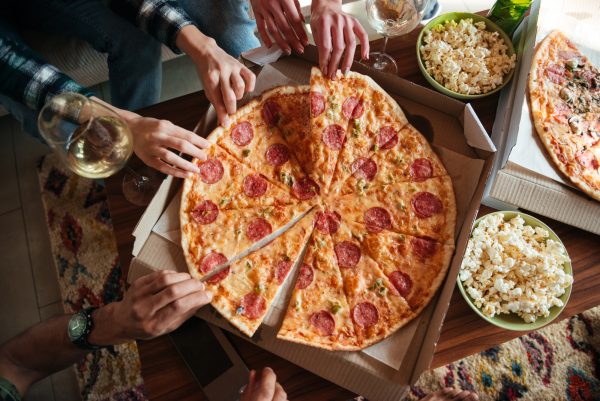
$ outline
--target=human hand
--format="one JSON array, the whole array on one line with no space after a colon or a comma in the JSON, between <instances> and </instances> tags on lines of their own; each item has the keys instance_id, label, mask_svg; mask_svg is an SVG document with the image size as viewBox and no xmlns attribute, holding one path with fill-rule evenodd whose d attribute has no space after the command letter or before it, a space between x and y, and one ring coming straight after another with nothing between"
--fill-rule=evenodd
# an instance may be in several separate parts
<instances>
[{"instance_id":1,"label":"human hand","mask_svg":"<svg viewBox=\"0 0 600 401\"><path fill-rule=\"evenodd\" d=\"M206 291L203 283L193 278L189 274L165 270L146 275L136 280L127 291L122 300L107 305L95 311L94 318L95 326L90 335L90 343L99 345L116 344L137 339L150 339L173 331L189 318L201 307L209 303L212 298L212 294Z\"/></svg>"},{"instance_id":2,"label":"human hand","mask_svg":"<svg viewBox=\"0 0 600 401\"><path fill-rule=\"evenodd\" d=\"M289 55L291 52L291 46L297 53L303 53L305 47L309 42L304 26L304 21L298 0L251 0L252 7L256 20L258 30L263 43L270 48L273 43L271 38L273 38L280 48Z\"/></svg>"},{"instance_id":3,"label":"human hand","mask_svg":"<svg viewBox=\"0 0 600 401\"><path fill-rule=\"evenodd\" d=\"M276 380L276 376L272 369L266 366L259 375L255 370L250 370L249 382L241 393L240 401L287 401L287 395L280 384Z\"/></svg>"},{"instance_id":4,"label":"human hand","mask_svg":"<svg viewBox=\"0 0 600 401\"><path fill-rule=\"evenodd\" d=\"M368 59L369 51L369 44L368 35L357 19L343 12L340 0L314 0L311 7L311 19L310 23L319 55L319 65L324 76L334 79L341 60L341 69L344 74L348 72L353 62L356 45L355 34L359 38L361 45L361 59Z\"/></svg>"},{"instance_id":5,"label":"human hand","mask_svg":"<svg viewBox=\"0 0 600 401\"><path fill-rule=\"evenodd\" d=\"M146 164L166 174L185 179L191 173L198 173L200 168L168 149L172 149L202 160L206 160L206 153L202 150L211 145L207 140L192 132L184 129L166 120L136 116L126 120L133 135L134 149L137 156Z\"/></svg>"}]
</instances>

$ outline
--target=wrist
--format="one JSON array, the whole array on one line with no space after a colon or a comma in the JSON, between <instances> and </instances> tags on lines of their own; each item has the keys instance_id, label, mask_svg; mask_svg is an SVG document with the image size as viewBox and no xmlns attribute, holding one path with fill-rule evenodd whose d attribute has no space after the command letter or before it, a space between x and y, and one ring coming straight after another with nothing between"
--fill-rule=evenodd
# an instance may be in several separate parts
<instances>
[{"instance_id":1,"label":"wrist","mask_svg":"<svg viewBox=\"0 0 600 401\"><path fill-rule=\"evenodd\" d=\"M316 12L314 11L318 10L329 7L341 7L342 3L342 0L315 0L311 2L311 13Z\"/></svg>"},{"instance_id":2,"label":"wrist","mask_svg":"<svg viewBox=\"0 0 600 401\"><path fill-rule=\"evenodd\" d=\"M216 45L216 41L212 38L203 34L195 25L188 25L180 29L176 39L176 43L179 49L186 53L196 64L201 61L213 52L213 50Z\"/></svg>"},{"instance_id":3,"label":"wrist","mask_svg":"<svg viewBox=\"0 0 600 401\"><path fill-rule=\"evenodd\" d=\"M88 338L90 344L103 346L108 345L113 345L122 343L132 340L125 337L125 331L116 317L116 307L119 302L114 302L95 310L92 315L94 326Z\"/></svg>"}]
</instances>

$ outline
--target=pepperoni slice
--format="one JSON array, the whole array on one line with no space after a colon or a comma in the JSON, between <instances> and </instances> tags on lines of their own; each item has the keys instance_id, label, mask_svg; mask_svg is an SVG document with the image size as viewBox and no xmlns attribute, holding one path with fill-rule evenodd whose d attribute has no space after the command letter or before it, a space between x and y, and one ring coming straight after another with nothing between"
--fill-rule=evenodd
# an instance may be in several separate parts
<instances>
[{"instance_id":1,"label":"pepperoni slice","mask_svg":"<svg viewBox=\"0 0 600 401\"><path fill-rule=\"evenodd\" d=\"M412 252L416 255L422 260L426 259L434 255L437 251L438 247L438 243L432 239L428 237L414 237L411 241L411 246Z\"/></svg>"},{"instance_id":2,"label":"pepperoni slice","mask_svg":"<svg viewBox=\"0 0 600 401\"><path fill-rule=\"evenodd\" d=\"M278 123L281 116L281 109L277 102L273 100L269 99L264 103L262 111L263 120L264 119L268 126L273 126Z\"/></svg>"},{"instance_id":3,"label":"pepperoni slice","mask_svg":"<svg viewBox=\"0 0 600 401\"><path fill-rule=\"evenodd\" d=\"M407 297L411 290L413 285L410 276L400 271L393 271L389 276L390 281L394 287L402 297Z\"/></svg>"},{"instance_id":4,"label":"pepperoni slice","mask_svg":"<svg viewBox=\"0 0 600 401\"><path fill-rule=\"evenodd\" d=\"M385 126L380 128L377 135L376 141L377 145L381 150L385 150L393 148L398 142L398 133L393 127L389 126Z\"/></svg>"},{"instance_id":5,"label":"pepperoni slice","mask_svg":"<svg viewBox=\"0 0 600 401\"><path fill-rule=\"evenodd\" d=\"M256 319L261 317L265 313L266 309L266 302L265 298L258 294L252 292L245 295L242 299L240 306L242 309L242 314L246 317L250 319Z\"/></svg>"},{"instance_id":6,"label":"pepperoni slice","mask_svg":"<svg viewBox=\"0 0 600 401\"><path fill-rule=\"evenodd\" d=\"M355 178L360 179L364 179L368 181L372 181L376 175L378 170L377 165L373 160L369 158L365 158L361 157L354 161L351 166L351 171Z\"/></svg>"},{"instance_id":7,"label":"pepperoni slice","mask_svg":"<svg viewBox=\"0 0 600 401\"><path fill-rule=\"evenodd\" d=\"M356 305L352 310L352 318L355 323L364 329L367 329L377 323L379 319L378 311L376 307L372 303L368 302L363 302Z\"/></svg>"},{"instance_id":8,"label":"pepperoni slice","mask_svg":"<svg viewBox=\"0 0 600 401\"><path fill-rule=\"evenodd\" d=\"M227 258L223 254L215 252L211 252L203 258L200 263L199 270L204 274L208 273L218 266L219 266L227 262ZM230 267L227 267L206 281L206 282L211 284L215 284L226 278L230 271Z\"/></svg>"},{"instance_id":9,"label":"pepperoni slice","mask_svg":"<svg viewBox=\"0 0 600 401\"><path fill-rule=\"evenodd\" d=\"M290 270L293 264L292 261L288 260L281 260L276 264L275 269L275 277L276 281L278 284L282 284Z\"/></svg>"},{"instance_id":10,"label":"pepperoni slice","mask_svg":"<svg viewBox=\"0 0 600 401\"><path fill-rule=\"evenodd\" d=\"M317 212L315 218L315 222L314 224L316 229L325 234L333 234L337 232L339 228L341 220L341 217L339 213L334 211L327 211L323 212Z\"/></svg>"},{"instance_id":11,"label":"pepperoni slice","mask_svg":"<svg viewBox=\"0 0 600 401\"><path fill-rule=\"evenodd\" d=\"M208 184L213 184L219 181L223 177L224 169L222 164L219 160L215 158L210 158L200 164L199 169L200 170L199 174L202 181Z\"/></svg>"},{"instance_id":12,"label":"pepperoni slice","mask_svg":"<svg viewBox=\"0 0 600 401\"><path fill-rule=\"evenodd\" d=\"M311 91L310 93L310 97L311 115L313 118L318 116L324 111L325 107L325 99L321 92L315 91Z\"/></svg>"},{"instance_id":13,"label":"pepperoni slice","mask_svg":"<svg viewBox=\"0 0 600 401\"><path fill-rule=\"evenodd\" d=\"M294 182L292 187L292 191L297 198L301 200L307 200L312 198L318 194L320 189L316 182L307 176L305 176Z\"/></svg>"},{"instance_id":14,"label":"pepperoni slice","mask_svg":"<svg viewBox=\"0 0 600 401\"><path fill-rule=\"evenodd\" d=\"M350 268L354 268L358 263L361 257L361 251L359 247L355 244L349 241L344 241L335 245L334 249L338 263L339 267Z\"/></svg>"},{"instance_id":15,"label":"pepperoni slice","mask_svg":"<svg viewBox=\"0 0 600 401\"><path fill-rule=\"evenodd\" d=\"M323 131L322 138L323 143L329 148L333 150L337 151L341 150L343 145L345 141L345 132L344 128L337 124L332 124Z\"/></svg>"},{"instance_id":16,"label":"pepperoni slice","mask_svg":"<svg viewBox=\"0 0 600 401\"><path fill-rule=\"evenodd\" d=\"M254 136L253 128L250 122L244 121L237 124L236 125L231 132L231 138L234 143L238 146L242 147L248 145L252 140Z\"/></svg>"},{"instance_id":17,"label":"pepperoni slice","mask_svg":"<svg viewBox=\"0 0 600 401\"><path fill-rule=\"evenodd\" d=\"M546 76L554 83L558 84L562 84L565 80L565 68L564 66L560 64L555 63L548 66L545 71L546 72Z\"/></svg>"},{"instance_id":18,"label":"pepperoni slice","mask_svg":"<svg viewBox=\"0 0 600 401\"><path fill-rule=\"evenodd\" d=\"M418 158L413 161L410 168L410 174L413 180L418 182L423 181L431 177L433 173L433 167L431 163L428 159L424 158Z\"/></svg>"},{"instance_id":19,"label":"pepperoni slice","mask_svg":"<svg viewBox=\"0 0 600 401\"><path fill-rule=\"evenodd\" d=\"M296 284L296 288L301 290L305 289L312 283L314 276L314 272L311 266L305 263L303 263L300 267Z\"/></svg>"},{"instance_id":20,"label":"pepperoni slice","mask_svg":"<svg viewBox=\"0 0 600 401\"><path fill-rule=\"evenodd\" d=\"M265 157L268 163L273 166L277 167L282 165L286 163L290 159L290 155L289 150L284 144L276 143L269 146L265 153Z\"/></svg>"},{"instance_id":21,"label":"pepperoni slice","mask_svg":"<svg viewBox=\"0 0 600 401\"><path fill-rule=\"evenodd\" d=\"M427 218L439 213L443 210L443 205L441 200L435 195L429 192L419 192L412 196L411 204L417 216L423 218Z\"/></svg>"},{"instance_id":22,"label":"pepperoni slice","mask_svg":"<svg viewBox=\"0 0 600 401\"><path fill-rule=\"evenodd\" d=\"M204 225L212 223L217 219L219 212L217 205L213 202L209 200L204 200L193 209L190 214L195 221L200 224Z\"/></svg>"},{"instance_id":23,"label":"pepperoni slice","mask_svg":"<svg viewBox=\"0 0 600 401\"><path fill-rule=\"evenodd\" d=\"M346 119L358 119L363 114L364 110L363 102L356 98L357 97L349 96L344 102L342 106L342 110L343 114Z\"/></svg>"},{"instance_id":24,"label":"pepperoni slice","mask_svg":"<svg viewBox=\"0 0 600 401\"><path fill-rule=\"evenodd\" d=\"M367 230L371 233L378 233L384 230L389 230L392 225L391 221L391 217L388 211L381 207L373 207L364 212L364 219Z\"/></svg>"},{"instance_id":25,"label":"pepperoni slice","mask_svg":"<svg viewBox=\"0 0 600 401\"><path fill-rule=\"evenodd\" d=\"M320 335L324 336L328 336L332 335L335 329L335 321L332 315L327 311L323 310L312 314L309 320L311 324L317 331Z\"/></svg>"},{"instance_id":26,"label":"pepperoni slice","mask_svg":"<svg viewBox=\"0 0 600 401\"><path fill-rule=\"evenodd\" d=\"M267 180L259 174L254 173L246 176L243 181L242 184L244 194L252 198L256 198L262 196L267 192L268 184Z\"/></svg>"},{"instance_id":27,"label":"pepperoni slice","mask_svg":"<svg viewBox=\"0 0 600 401\"><path fill-rule=\"evenodd\" d=\"M272 233L272 226L268 221L263 218L258 217L249 222L246 232L249 239L256 242L268 235Z\"/></svg>"}]
</instances>

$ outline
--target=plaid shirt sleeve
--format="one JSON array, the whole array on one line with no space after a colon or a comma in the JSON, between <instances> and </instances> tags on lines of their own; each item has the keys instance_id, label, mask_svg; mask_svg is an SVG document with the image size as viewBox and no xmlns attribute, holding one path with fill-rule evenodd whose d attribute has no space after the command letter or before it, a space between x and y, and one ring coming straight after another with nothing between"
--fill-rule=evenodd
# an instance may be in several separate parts
<instances>
[{"instance_id":1,"label":"plaid shirt sleeve","mask_svg":"<svg viewBox=\"0 0 600 401\"><path fill-rule=\"evenodd\" d=\"M181 50L177 47L176 42L177 35L183 27L194 23L181 7L178 5L176 0L112 0L109 3L112 10L132 22L145 32L151 35L177 53L181 53Z\"/></svg>"},{"instance_id":2,"label":"plaid shirt sleeve","mask_svg":"<svg viewBox=\"0 0 600 401\"><path fill-rule=\"evenodd\" d=\"M77 83L53 66L49 64L24 44L4 37L0 37L0 92L16 101L24 104L34 110L40 110L48 100L57 94L65 92L77 92L87 96L93 96L92 92Z\"/></svg>"}]
</instances>

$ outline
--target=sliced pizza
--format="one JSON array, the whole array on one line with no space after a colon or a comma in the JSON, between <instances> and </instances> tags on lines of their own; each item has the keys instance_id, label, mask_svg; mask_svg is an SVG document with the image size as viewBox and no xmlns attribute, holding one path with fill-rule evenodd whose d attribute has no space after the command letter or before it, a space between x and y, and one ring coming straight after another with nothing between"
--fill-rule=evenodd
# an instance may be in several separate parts
<instances>
[{"instance_id":1,"label":"sliced pizza","mask_svg":"<svg viewBox=\"0 0 600 401\"><path fill-rule=\"evenodd\" d=\"M387 230L405 234L428 237L438 241L454 245L454 240L456 217L456 207L454 193L450 177L444 176L428 179L421 182L404 182L391 185L370 188L359 194L352 194L332 199L327 203L334 207L336 211L349 220L365 225L369 232L376 233Z\"/></svg>"},{"instance_id":2,"label":"sliced pizza","mask_svg":"<svg viewBox=\"0 0 600 401\"><path fill-rule=\"evenodd\" d=\"M190 273L194 278L201 278L214 269L224 264L232 258L246 251L256 243L308 211L311 206L304 204L300 204L285 206L269 206L253 209L227 210L222 211L216 210L206 211L205 200L197 204L187 199L182 198L182 205L180 210L181 238L183 249Z\"/></svg>"},{"instance_id":3,"label":"sliced pizza","mask_svg":"<svg viewBox=\"0 0 600 401\"><path fill-rule=\"evenodd\" d=\"M213 307L231 323L245 334L251 337L262 322L299 255L312 231L312 216L309 215L300 220L290 229L262 248L235 262L226 268L223 274L219 273L217 279L207 283L207 288L213 295L211 303Z\"/></svg>"},{"instance_id":4,"label":"sliced pizza","mask_svg":"<svg viewBox=\"0 0 600 401\"><path fill-rule=\"evenodd\" d=\"M337 230L331 234L335 253L337 266L340 270L344 283L344 289L350 309L350 315L353 322L356 339L360 349L379 341L395 331L416 316L407 302L397 291L376 262L370 257L365 248L356 238L364 230L357 225L353 229L342 221Z\"/></svg>"},{"instance_id":5,"label":"sliced pizza","mask_svg":"<svg viewBox=\"0 0 600 401\"><path fill-rule=\"evenodd\" d=\"M241 162L247 165L270 180L289 190L301 200L305 200L315 197L319 189L307 185L306 175L288 146L280 131L275 127L280 115L279 106L269 99L280 92L294 92L296 87L283 87L274 89L265 93L260 97L250 102L238 110L231 118L232 122L228 128L218 127L211 134L209 138L223 148Z\"/></svg>"},{"instance_id":6,"label":"sliced pizza","mask_svg":"<svg viewBox=\"0 0 600 401\"><path fill-rule=\"evenodd\" d=\"M294 289L281 328L278 333L278 338L294 342L331 350L354 350L359 349L353 323L350 316L350 309L344 291L343 281L340 273L336 266L336 261L331 236L314 229L304 259L299 269Z\"/></svg>"},{"instance_id":7,"label":"sliced pizza","mask_svg":"<svg viewBox=\"0 0 600 401\"><path fill-rule=\"evenodd\" d=\"M406 299L412 310L418 313L429 303L444 279L454 251L454 246L438 242L426 237L419 237L387 231L376 233L369 232L366 227L354 223L348 224L354 233L361 242L369 255L374 259L383 270L397 292Z\"/></svg>"},{"instance_id":8,"label":"sliced pizza","mask_svg":"<svg viewBox=\"0 0 600 401\"><path fill-rule=\"evenodd\" d=\"M600 72L561 31L553 31L539 44L533 59L529 80L529 96L533 120L538 134L552 160L559 170L583 191L596 200L600 200Z\"/></svg>"},{"instance_id":9,"label":"sliced pizza","mask_svg":"<svg viewBox=\"0 0 600 401\"><path fill-rule=\"evenodd\" d=\"M203 161L197 159L193 161L199 168L200 172L185 180L184 185L185 196L189 202L203 206L195 208L195 213L203 216L196 216L196 220L209 220L215 216L214 212L219 210L238 209L257 207L283 205L289 204L293 201L290 194L261 175L235 159L217 145L213 145L206 151L207 159Z\"/></svg>"},{"instance_id":10,"label":"sliced pizza","mask_svg":"<svg viewBox=\"0 0 600 401\"><path fill-rule=\"evenodd\" d=\"M391 184L408 181L420 182L432 177L438 177L447 175L445 168L424 137L410 124L407 124L397 132L387 144L374 150L366 157L359 157L343 165L341 159L337 166L343 171L351 173L346 175L346 181L336 181L340 183L338 191L342 194L361 193L371 187ZM337 193L332 190L332 194Z\"/></svg>"}]
</instances>

